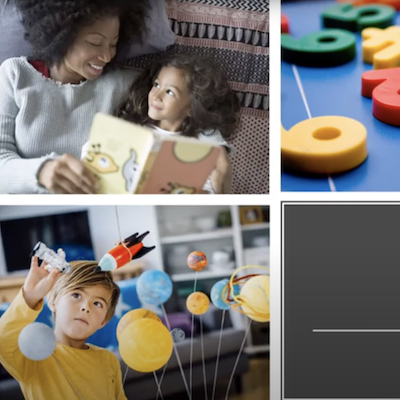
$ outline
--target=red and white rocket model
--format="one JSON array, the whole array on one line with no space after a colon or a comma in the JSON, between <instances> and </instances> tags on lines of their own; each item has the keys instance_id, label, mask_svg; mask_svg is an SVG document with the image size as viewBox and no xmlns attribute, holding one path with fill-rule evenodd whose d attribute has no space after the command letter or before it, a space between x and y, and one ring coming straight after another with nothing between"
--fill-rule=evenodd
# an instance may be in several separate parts
<instances>
[{"instance_id":1,"label":"red and white rocket model","mask_svg":"<svg viewBox=\"0 0 400 400\"><path fill-rule=\"evenodd\" d=\"M148 235L149 231L148 231L139 236L137 232L133 235L127 238L105 254L101 259L99 263L97 268L103 271L109 271L120 268L134 259L140 258L155 248L155 246L149 247L144 247L142 243L143 238Z\"/></svg>"}]
</instances>

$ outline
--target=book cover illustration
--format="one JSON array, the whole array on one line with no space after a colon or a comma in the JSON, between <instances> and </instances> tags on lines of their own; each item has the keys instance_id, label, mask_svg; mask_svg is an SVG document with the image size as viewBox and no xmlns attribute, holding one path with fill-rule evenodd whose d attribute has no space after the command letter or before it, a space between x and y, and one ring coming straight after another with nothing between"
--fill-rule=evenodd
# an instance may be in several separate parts
<instances>
[{"instance_id":1,"label":"book cover illustration","mask_svg":"<svg viewBox=\"0 0 400 400\"><path fill-rule=\"evenodd\" d=\"M99 193L128 194L135 193L158 194L186 194L203 193L202 188L215 166L220 150L219 145L200 141L196 139L177 136L164 136L160 138L150 129L109 115L96 114L92 124L88 146L88 150L83 159L84 164L95 174L99 182Z\"/></svg>"},{"instance_id":2,"label":"book cover illustration","mask_svg":"<svg viewBox=\"0 0 400 400\"><path fill-rule=\"evenodd\" d=\"M151 170L146 173L144 177L145 183L140 189L141 193L152 194L150 193L165 194L198 194L203 193L202 189L208 177L216 165L220 150L219 146L205 142L201 142L195 139L180 138L175 136L165 138L161 141L160 146L153 164Z\"/></svg>"},{"instance_id":3,"label":"book cover illustration","mask_svg":"<svg viewBox=\"0 0 400 400\"><path fill-rule=\"evenodd\" d=\"M153 134L151 130L108 115L96 114L93 120L90 135L88 151L84 159L84 163L97 177L99 181L99 193L127 194L132 193L136 186L145 162L154 142Z\"/></svg>"}]
</instances>

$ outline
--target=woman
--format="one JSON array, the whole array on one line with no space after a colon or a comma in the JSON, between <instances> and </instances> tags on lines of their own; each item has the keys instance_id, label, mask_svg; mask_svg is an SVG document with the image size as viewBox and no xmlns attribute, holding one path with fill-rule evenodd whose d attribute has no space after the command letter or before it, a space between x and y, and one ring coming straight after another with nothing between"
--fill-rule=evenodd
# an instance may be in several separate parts
<instances>
[{"instance_id":1,"label":"woman","mask_svg":"<svg viewBox=\"0 0 400 400\"><path fill-rule=\"evenodd\" d=\"M96 179L83 165L79 159L82 146L87 140L93 116L96 112L111 113L120 100L134 76L134 71L113 71L112 63L121 46L134 36L140 36L144 30L144 23L148 4L147 0L69 0L62 2L58 0L20 0L15 1L22 14L26 37L35 49L31 58L20 57L7 60L0 66L0 193L96 193Z\"/></svg>"}]
</instances>

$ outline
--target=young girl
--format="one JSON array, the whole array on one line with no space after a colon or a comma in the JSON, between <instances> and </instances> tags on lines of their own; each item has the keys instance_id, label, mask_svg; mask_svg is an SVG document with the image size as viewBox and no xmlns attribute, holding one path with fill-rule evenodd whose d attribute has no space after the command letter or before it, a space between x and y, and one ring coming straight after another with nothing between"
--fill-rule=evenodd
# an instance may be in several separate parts
<instances>
[{"instance_id":1,"label":"young girl","mask_svg":"<svg viewBox=\"0 0 400 400\"><path fill-rule=\"evenodd\" d=\"M230 193L231 179L231 167L228 155L231 151L231 146L225 141L231 137L238 121L239 102L221 71L211 60L200 57L185 55L172 55L155 62L136 79L131 86L126 97L116 110L115 115L129 121L151 127L158 135L179 135L197 138L201 140L220 144L224 148L219 158L215 169L203 190L213 193Z\"/></svg>"}]
</instances>

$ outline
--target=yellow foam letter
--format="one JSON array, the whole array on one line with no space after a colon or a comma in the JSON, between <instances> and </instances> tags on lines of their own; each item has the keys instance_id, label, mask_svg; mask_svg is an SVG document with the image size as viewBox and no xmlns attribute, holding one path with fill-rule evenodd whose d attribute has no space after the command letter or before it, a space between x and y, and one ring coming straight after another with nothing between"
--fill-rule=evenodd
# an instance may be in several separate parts
<instances>
[{"instance_id":1,"label":"yellow foam letter","mask_svg":"<svg viewBox=\"0 0 400 400\"><path fill-rule=\"evenodd\" d=\"M367 28L362 31L362 49L364 62L372 64L374 69L379 69L394 68L400 66L400 26L392 26L385 29L373 28Z\"/></svg>"},{"instance_id":2,"label":"yellow foam letter","mask_svg":"<svg viewBox=\"0 0 400 400\"><path fill-rule=\"evenodd\" d=\"M321 116L302 121L294 126L288 132L281 128L281 149L282 165L284 169L294 170L300 172L319 174L330 174L341 173L353 169L362 163L367 158L366 137L366 128L359 122L350 118L338 116Z\"/></svg>"}]
</instances>

